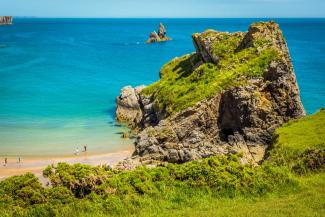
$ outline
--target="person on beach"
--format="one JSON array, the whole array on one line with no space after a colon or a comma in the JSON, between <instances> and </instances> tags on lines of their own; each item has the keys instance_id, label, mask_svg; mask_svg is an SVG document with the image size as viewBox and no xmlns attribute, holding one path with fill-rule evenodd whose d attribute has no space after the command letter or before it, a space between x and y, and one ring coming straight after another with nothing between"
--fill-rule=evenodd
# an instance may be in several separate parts
<instances>
[{"instance_id":1,"label":"person on beach","mask_svg":"<svg viewBox=\"0 0 325 217\"><path fill-rule=\"evenodd\" d=\"M84 145L84 152L87 152L87 145Z\"/></svg>"},{"instance_id":2,"label":"person on beach","mask_svg":"<svg viewBox=\"0 0 325 217\"><path fill-rule=\"evenodd\" d=\"M4 162L4 166L6 166L8 162L7 156L6 158L5 156Z\"/></svg>"}]
</instances>

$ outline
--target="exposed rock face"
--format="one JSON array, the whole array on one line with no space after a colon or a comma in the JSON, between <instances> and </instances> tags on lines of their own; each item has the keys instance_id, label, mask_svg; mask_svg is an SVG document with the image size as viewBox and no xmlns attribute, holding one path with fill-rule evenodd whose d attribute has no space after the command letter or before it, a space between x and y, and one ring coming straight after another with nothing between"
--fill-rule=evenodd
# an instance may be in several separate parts
<instances>
[{"instance_id":1,"label":"exposed rock face","mask_svg":"<svg viewBox=\"0 0 325 217\"><path fill-rule=\"evenodd\" d=\"M0 16L0 25L11 25L12 23L12 19L13 21L12 16Z\"/></svg>"},{"instance_id":2,"label":"exposed rock face","mask_svg":"<svg viewBox=\"0 0 325 217\"><path fill-rule=\"evenodd\" d=\"M128 124L131 128L136 129L142 129L148 126L154 125L158 123L159 109L155 108L151 98L141 94L142 89L146 87L143 85L133 88L130 86L123 87L120 94L116 99L116 106L117 104L116 113L116 117L117 121Z\"/></svg>"},{"instance_id":3,"label":"exposed rock face","mask_svg":"<svg viewBox=\"0 0 325 217\"><path fill-rule=\"evenodd\" d=\"M116 117L117 121L125 123L128 123L131 127L135 127L137 126L133 123L137 123L141 122L143 114L139 100L139 93L143 88L143 86L138 86L140 87L133 88L130 86L125 86L121 91L120 96L116 98L117 109L116 110Z\"/></svg>"},{"instance_id":4,"label":"exposed rock face","mask_svg":"<svg viewBox=\"0 0 325 217\"><path fill-rule=\"evenodd\" d=\"M240 32L232 33L222 32L218 32L214 30L206 30L204 33L200 34L194 34L192 35L193 43L195 47L197 52L201 57L204 62L211 62L217 64L218 64L219 60L219 56L216 56L213 52L213 47L211 42L215 41L219 41L226 40L227 35L233 35L237 37L243 38L245 34L246 33Z\"/></svg>"},{"instance_id":5,"label":"exposed rock face","mask_svg":"<svg viewBox=\"0 0 325 217\"><path fill-rule=\"evenodd\" d=\"M137 97L125 101L134 101L133 105L137 105L137 98L139 106L134 107L137 112L132 118L132 126L138 126L142 129L135 143L134 162L150 163L157 162L166 162L180 163L215 155L243 152L243 162L259 163L263 159L275 129L291 119L298 118L305 115L304 109L301 102L298 87L286 43L278 26L273 22L266 23L253 24L247 33L233 33L242 40L237 50L248 48L254 44L266 39L268 43L280 53L280 58L270 62L263 75L249 80L245 84L228 88L219 93L167 118L163 118L163 113L154 104L154 96L145 96L139 91ZM227 33L213 34L213 38L208 37L212 30L206 32L193 35L194 44L203 62L219 63L219 56L211 53L211 41L216 40L223 40Z\"/></svg>"},{"instance_id":6,"label":"exposed rock face","mask_svg":"<svg viewBox=\"0 0 325 217\"><path fill-rule=\"evenodd\" d=\"M156 42L159 42L168 41L172 39L170 38L166 35L167 33L165 26L161 23L160 24L159 28L158 33L155 31L150 33L148 40L145 42L148 44Z\"/></svg>"},{"instance_id":7,"label":"exposed rock face","mask_svg":"<svg viewBox=\"0 0 325 217\"><path fill-rule=\"evenodd\" d=\"M250 26L248 31L245 35L242 41L237 50L241 50L246 48L251 47L257 43L261 40L267 41L272 44L272 46L283 52L286 56L287 60L290 60L287 45L283 36L282 32L277 24L273 22L270 22L266 24L268 25L260 25L259 23L255 23Z\"/></svg>"}]
</instances>

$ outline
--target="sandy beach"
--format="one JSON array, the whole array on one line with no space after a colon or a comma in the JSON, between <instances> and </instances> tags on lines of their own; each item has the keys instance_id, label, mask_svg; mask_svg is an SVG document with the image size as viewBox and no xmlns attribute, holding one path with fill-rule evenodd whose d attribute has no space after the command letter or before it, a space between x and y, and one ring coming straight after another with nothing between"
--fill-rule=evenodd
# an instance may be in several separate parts
<instances>
[{"instance_id":1,"label":"sandy beach","mask_svg":"<svg viewBox=\"0 0 325 217\"><path fill-rule=\"evenodd\" d=\"M74 164L78 163L90 165L94 166L107 164L105 165L111 165L111 166L124 159L132 155L133 149L129 149L116 152L101 154L90 154L83 152L76 156L77 155L62 157L34 157L22 158L20 164L17 158L8 158L8 162L7 165L4 165L4 161L2 158L0 169L0 181L7 177L15 175L20 175L29 172L33 173L42 180L42 172L45 168L47 166L52 164L56 164L60 162L65 162L70 164Z\"/></svg>"}]
</instances>

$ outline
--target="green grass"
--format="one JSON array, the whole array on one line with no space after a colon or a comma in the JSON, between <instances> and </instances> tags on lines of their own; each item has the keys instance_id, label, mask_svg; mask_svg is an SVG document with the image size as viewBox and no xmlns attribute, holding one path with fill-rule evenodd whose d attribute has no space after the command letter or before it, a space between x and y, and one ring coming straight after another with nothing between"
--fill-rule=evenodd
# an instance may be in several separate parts
<instances>
[{"instance_id":1,"label":"green grass","mask_svg":"<svg viewBox=\"0 0 325 217\"><path fill-rule=\"evenodd\" d=\"M231 34L208 31L202 34L202 37L214 37L215 41L211 45L212 49L212 53L220 59L218 64L210 63L204 63L197 68L193 68L200 60L199 54L186 55L180 58L175 59L164 65L161 71L161 79L157 82L144 89L143 93L147 95L153 95L157 106L166 113L166 117L194 105L201 100L208 98L229 87L244 85L248 79L262 76L265 70L271 61L280 59L280 55L278 51L272 47L268 41L259 40L256 46L251 47L238 51L236 50L242 39L242 35L238 34Z\"/></svg>"},{"instance_id":2,"label":"green grass","mask_svg":"<svg viewBox=\"0 0 325 217\"><path fill-rule=\"evenodd\" d=\"M299 216L303 217L312 216L322 216L325 212L325 182L324 184L325 174L321 173L310 177L304 177L300 179L302 189L292 193L285 192L282 194L271 194L261 197L256 197L252 198L248 197L224 198L219 198L215 197L210 193L205 192L199 193L194 197L184 196L181 203L169 202L169 200L166 204L166 200L157 202L160 206L154 206L155 203L141 211L139 216L168 216L172 214L174 216L210 216L239 217L250 216L254 217L267 216L273 217L280 216Z\"/></svg>"},{"instance_id":3,"label":"green grass","mask_svg":"<svg viewBox=\"0 0 325 217\"><path fill-rule=\"evenodd\" d=\"M52 214L69 217L74 216L136 216L194 216L219 216L240 217L249 216L256 217L263 216L278 217L294 216L309 217L307 216L319 217L324 216L325 210L325 173L320 173L299 178L299 188L293 189L286 191L274 193L270 193L266 195L257 197L241 196L237 196L232 198L218 197L214 192L209 189L180 189L173 191L168 191L164 194L151 196L145 195L140 195L125 197L121 199L114 197L107 197L103 199L95 195L88 196L88 199L76 200L71 203L60 205L58 210L52 210ZM30 216L50 216L43 210L48 210L48 206L39 206L29 212ZM6 212L9 217L10 210L5 210L0 208L3 217Z\"/></svg>"},{"instance_id":4,"label":"green grass","mask_svg":"<svg viewBox=\"0 0 325 217\"><path fill-rule=\"evenodd\" d=\"M303 173L311 169L324 169L325 165L325 110L321 109L318 113L306 117L299 120L295 120L291 121L275 131L273 145L270 160L275 162L279 164L285 164L295 169L295 170Z\"/></svg>"},{"instance_id":5,"label":"green grass","mask_svg":"<svg viewBox=\"0 0 325 217\"><path fill-rule=\"evenodd\" d=\"M241 197L229 199L220 199L211 197L207 195L193 201L186 206L180 206L175 209L173 213L174 216L205 216L236 217L258 217L262 216L267 217L294 216L292 217L324 216L325 210L325 173L318 174L308 177L304 177L300 179L303 189L293 193L279 194L273 194L258 198L253 198ZM158 216L168 216L168 211L166 212L163 208Z\"/></svg>"},{"instance_id":6,"label":"green grass","mask_svg":"<svg viewBox=\"0 0 325 217\"><path fill-rule=\"evenodd\" d=\"M322 109L317 113L298 120L293 120L286 124L282 127L276 130L274 137L276 141L274 147L277 149L286 149L295 152L308 149L306 148L317 147L325 148L325 109Z\"/></svg>"},{"instance_id":7,"label":"green grass","mask_svg":"<svg viewBox=\"0 0 325 217\"><path fill-rule=\"evenodd\" d=\"M44 171L44 175L49 178L54 187L44 188L33 174L28 174L10 177L0 183L0 216L122 216L254 216L325 216L325 173L324 168L325 162L324 147L325 109L318 113L299 120L292 121L277 130L269 159L260 166L246 165L240 164L241 154L208 158L200 161L194 161L179 165L174 164L153 168L140 167L132 171L119 171L113 170L108 167L93 167L79 164L73 165L61 163L54 167L49 165Z\"/></svg>"}]
</instances>

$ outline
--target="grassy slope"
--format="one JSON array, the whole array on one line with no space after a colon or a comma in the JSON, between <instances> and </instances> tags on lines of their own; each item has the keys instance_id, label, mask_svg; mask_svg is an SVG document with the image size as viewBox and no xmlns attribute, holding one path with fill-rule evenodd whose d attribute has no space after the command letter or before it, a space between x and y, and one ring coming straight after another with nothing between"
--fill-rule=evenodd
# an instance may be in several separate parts
<instances>
[{"instance_id":1,"label":"grassy slope","mask_svg":"<svg viewBox=\"0 0 325 217\"><path fill-rule=\"evenodd\" d=\"M268 216L272 217L279 216L299 216L303 217L314 216L314 217L319 216L320 217L325 215L325 172L307 177L303 177L300 181L304 184L304 189L300 191L283 195L269 195L268 197L260 198L246 198L224 199L220 200L213 198L205 197L194 202L188 208L180 207L175 213L174 211L175 216L218 216L241 217L248 216L253 217ZM168 212L166 212L160 216L168 216Z\"/></svg>"},{"instance_id":2,"label":"grassy slope","mask_svg":"<svg viewBox=\"0 0 325 217\"><path fill-rule=\"evenodd\" d=\"M300 150L304 150L311 147L320 147L325 148L325 110L323 109L314 115L308 116L300 120L293 120L286 124L281 128L277 129L275 135L276 139L275 148L278 149L285 149L289 150L293 152L299 152Z\"/></svg>"},{"instance_id":3,"label":"grassy slope","mask_svg":"<svg viewBox=\"0 0 325 217\"><path fill-rule=\"evenodd\" d=\"M134 212L134 216L207 216L217 216L242 217L247 216L251 217L268 216L272 217L283 216L307 217L309 216L318 217L325 216L325 172L319 172L297 177L300 184L296 187L280 193L273 192L261 197L251 197L239 196L232 198L219 198L208 191L192 191L184 192L184 191L163 195L157 198L145 197ZM291 157L313 147L325 149L325 109L313 115L299 120L292 121L276 131L276 137L272 153L277 154L282 151L287 154L287 157ZM80 216L103 216L108 215L97 211L91 215L88 211L80 213ZM126 213L112 214L118 216L123 216L131 213ZM69 217L70 210L66 210ZM273 158L278 157L272 155Z\"/></svg>"},{"instance_id":4,"label":"grassy slope","mask_svg":"<svg viewBox=\"0 0 325 217\"><path fill-rule=\"evenodd\" d=\"M45 189L40 186L32 175L13 177L0 183L0 216L10 216L15 209L17 216L85 216L305 216L325 216L325 162L318 167L309 169L309 164L305 164L305 173L290 172L291 167L287 167L286 161L278 161L285 155L278 155L279 152L289 153L285 158L291 162L298 161L291 153L300 154L311 148L324 150L325 109L316 114L297 121L292 121L277 131L269 162L265 162L262 166L255 168L248 165L244 166L239 164L236 156L212 158L199 162L193 162L181 165L173 165L151 169L141 168L134 171L119 173L107 172L102 168L77 165L71 166L63 164L56 168L57 173L49 166L45 172L58 187ZM88 191L92 192L85 197L80 194ZM273 162L286 164L279 167ZM317 160L324 160L324 155ZM101 185L95 184L102 181Z\"/></svg>"},{"instance_id":5,"label":"grassy slope","mask_svg":"<svg viewBox=\"0 0 325 217\"><path fill-rule=\"evenodd\" d=\"M287 189L282 189L282 192L272 192L260 197L237 196L233 198L219 198L208 191L194 191L190 190L171 194L163 195L157 198L143 198L146 202L138 207L138 210L134 212L134 216L197 216L243 217L246 216L253 217L266 216L275 217L279 216L310 217L320 217L325 216L325 171L319 170L322 172L310 173L301 176L295 175L300 185ZM302 153L311 148L325 149L325 109L317 113L299 120L295 120L290 122L276 131L274 144L271 156L273 160L278 157L284 157L285 155L277 155L281 152L286 154L286 160ZM91 214L83 213L79 216L94 216ZM120 213L120 216L126 215L128 213ZM105 215L99 212L95 215Z\"/></svg>"},{"instance_id":6,"label":"grassy slope","mask_svg":"<svg viewBox=\"0 0 325 217\"><path fill-rule=\"evenodd\" d=\"M119 210L105 212L102 206L96 206L92 203L78 203L73 206L65 207L61 212L62 216L129 216L141 216L145 217L152 216L180 216L195 217L199 216L224 217L258 217L262 216L267 217L285 217L289 216L296 217L323 217L325 213L325 173L320 173L300 178L301 187L292 192L285 192L281 194L272 194L262 197L252 197L218 198L204 191L196 191L188 190L187 194L184 191L172 194L161 195L160 197L152 197L142 196L135 204L123 207Z\"/></svg>"},{"instance_id":7,"label":"grassy slope","mask_svg":"<svg viewBox=\"0 0 325 217\"><path fill-rule=\"evenodd\" d=\"M295 120L291 121L275 131L274 140L272 149L270 155L270 160L279 164L285 164L299 172L302 173L311 169L317 169L322 166L325 162L325 109L321 109L318 113L311 115L299 120ZM305 168L307 164L309 168Z\"/></svg>"}]
</instances>

